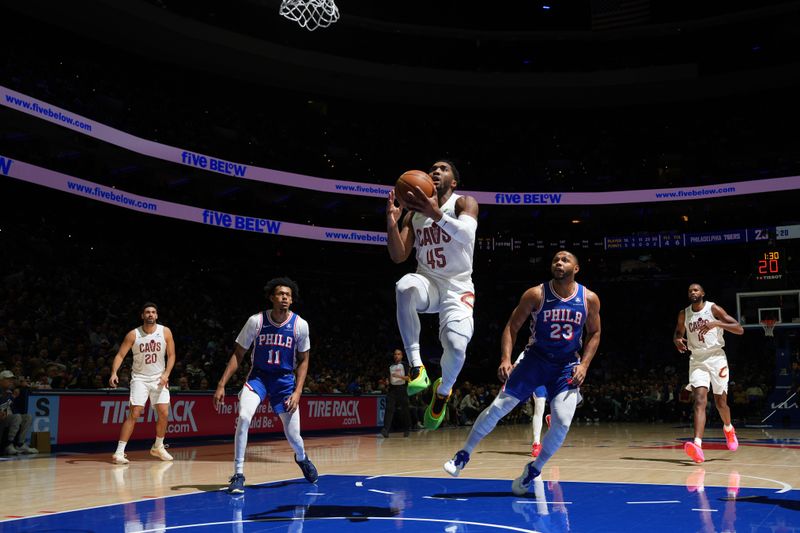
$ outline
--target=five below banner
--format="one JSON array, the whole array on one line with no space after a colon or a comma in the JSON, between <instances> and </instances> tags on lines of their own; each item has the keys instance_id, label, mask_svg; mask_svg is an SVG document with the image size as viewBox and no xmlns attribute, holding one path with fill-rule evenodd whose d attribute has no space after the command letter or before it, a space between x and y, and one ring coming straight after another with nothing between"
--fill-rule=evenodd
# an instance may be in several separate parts
<instances>
[{"instance_id":1,"label":"five below banner","mask_svg":"<svg viewBox=\"0 0 800 533\"><path fill-rule=\"evenodd\" d=\"M77 395L33 394L29 397L28 412L34 416L32 431L50 431L52 445L97 442L114 442L118 439L121 426L128 415L128 395L88 394ZM329 430L376 427L382 424L384 396L302 396L300 405L301 427L303 431ZM211 395L186 395L174 394L171 400L166 438L204 437L233 435L238 411L238 396L227 396L225 403L218 412L214 407ZM279 417L265 401L251 420L250 433L283 433L283 427ZM143 416L138 422L133 435L134 440L151 440L155 434L156 412L148 405Z\"/></svg>"},{"instance_id":2,"label":"five below banner","mask_svg":"<svg viewBox=\"0 0 800 533\"><path fill-rule=\"evenodd\" d=\"M0 176L6 176L96 201L139 212L188 221L228 229L273 235L358 244L385 245L387 241L386 233L382 232L336 228L307 225L233 214L195 207L143 196L91 182L6 157L0 155Z\"/></svg>"},{"instance_id":3,"label":"five below banner","mask_svg":"<svg viewBox=\"0 0 800 533\"><path fill-rule=\"evenodd\" d=\"M88 136L143 155L231 177L329 193L386 198L395 179L387 177L387 184L374 184L321 178L248 165L159 143L138 137L5 87L0 86L0 104L9 108ZM602 192L547 192L513 191L509 192L461 191L475 197L480 204L512 206L581 205L600 205L693 200L800 189L800 176L787 177L665 189L625 190ZM487 176L473 176L475 180L487 180Z\"/></svg>"}]
</instances>

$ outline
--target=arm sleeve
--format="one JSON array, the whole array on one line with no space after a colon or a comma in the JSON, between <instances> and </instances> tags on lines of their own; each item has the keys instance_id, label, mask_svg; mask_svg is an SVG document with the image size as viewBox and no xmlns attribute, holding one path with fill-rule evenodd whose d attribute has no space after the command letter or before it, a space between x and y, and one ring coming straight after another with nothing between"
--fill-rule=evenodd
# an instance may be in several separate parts
<instances>
[{"instance_id":1,"label":"arm sleeve","mask_svg":"<svg viewBox=\"0 0 800 533\"><path fill-rule=\"evenodd\" d=\"M477 225L477 220L473 217L463 213L456 219L444 213L442 217L437 223L438 226L457 241L465 244L474 241L476 235Z\"/></svg>"}]
</instances>

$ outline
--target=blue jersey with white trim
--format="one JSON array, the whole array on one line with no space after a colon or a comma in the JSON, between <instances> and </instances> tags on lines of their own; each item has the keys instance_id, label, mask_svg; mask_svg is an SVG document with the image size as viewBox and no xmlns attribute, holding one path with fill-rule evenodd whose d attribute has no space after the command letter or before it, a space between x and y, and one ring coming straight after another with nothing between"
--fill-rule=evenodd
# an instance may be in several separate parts
<instances>
[{"instance_id":1,"label":"blue jersey with white trim","mask_svg":"<svg viewBox=\"0 0 800 533\"><path fill-rule=\"evenodd\" d=\"M276 324L271 319L269 311L263 311L261 319L262 325L255 337L253 345L252 362L253 368L262 372L283 374L293 372L295 367L295 356L297 340L297 327L298 315L294 313L282 324Z\"/></svg>"},{"instance_id":2,"label":"blue jersey with white trim","mask_svg":"<svg viewBox=\"0 0 800 533\"><path fill-rule=\"evenodd\" d=\"M582 337L583 329L588 313L584 286L577 284L575 292L567 298L560 297L553 288L551 282L543 284L543 297L540 307L531 313L531 337L526 348L526 353L532 352L543 356L552 361L574 362L577 357L577 352L582 346Z\"/></svg>"}]
</instances>

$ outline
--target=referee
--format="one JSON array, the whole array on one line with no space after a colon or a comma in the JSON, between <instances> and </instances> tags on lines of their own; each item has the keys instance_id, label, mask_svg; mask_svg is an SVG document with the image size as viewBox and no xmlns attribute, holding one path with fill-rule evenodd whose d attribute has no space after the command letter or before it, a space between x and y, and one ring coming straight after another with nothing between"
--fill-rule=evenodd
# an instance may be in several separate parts
<instances>
[{"instance_id":1,"label":"referee","mask_svg":"<svg viewBox=\"0 0 800 533\"><path fill-rule=\"evenodd\" d=\"M389 367L390 371L390 379L384 423L384 427L381 431L381 435L385 438L389 437L395 410L399 408L401 416L401 422L403 426L404 437L409 437L410 425L409 403L407 389L408 378L405 367L403 363L404 355L401 349L394 349L393 356L394 363Z\"/></svg>"}]
</instances>

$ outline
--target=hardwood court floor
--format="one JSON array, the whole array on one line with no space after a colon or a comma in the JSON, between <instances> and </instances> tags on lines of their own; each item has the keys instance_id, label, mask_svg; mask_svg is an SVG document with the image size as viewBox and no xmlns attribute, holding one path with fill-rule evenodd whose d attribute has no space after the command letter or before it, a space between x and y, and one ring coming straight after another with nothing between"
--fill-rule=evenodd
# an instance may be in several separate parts
<instances>
[{"instance_id":1,"label":"hardwood court floor","mask_svg":"<svg viewBox=\"0 0 800 533\"><path fill-rule=\"evenodd\" d=\"M563 448L548 463L542 477L546 481L687 486L701 482L707 487L726 487L736 473L741 487L795 493L793 489L800 486L800 430L736 428L741 445L736 452L727 451L720 427L707 429L704 442L706 462L697 466L684 455L681 444L691 433L689 428L663 424L573 425ZM147 449L128 452L130 465L118 466L110 463L113 442L103 453L63 453L15 458L0 463L0 532L16 520L67 511L184 494L214 491L225 486L232 473L232 441L204 443L174 443L170 450L176 460L164 463L149 455ZM322 475L352 475L397 478L448 478L441 466L461 447L469 428L443 428L434 432L418 431L406 438L395 432L388 439L372 434L305 437L307 452ZM519 475L530 454L530 425L500 426L479 445L459 479L507 480L509 489L511 480ZM284 439L250 440L245 471L248 486L302 477L287 443Z\"/></svg>"}]
</instances>

